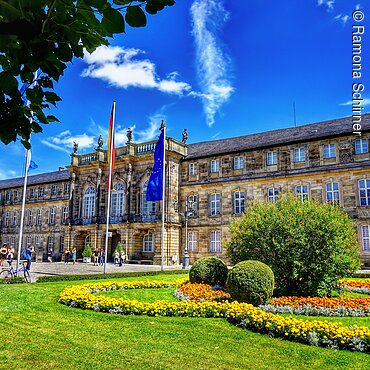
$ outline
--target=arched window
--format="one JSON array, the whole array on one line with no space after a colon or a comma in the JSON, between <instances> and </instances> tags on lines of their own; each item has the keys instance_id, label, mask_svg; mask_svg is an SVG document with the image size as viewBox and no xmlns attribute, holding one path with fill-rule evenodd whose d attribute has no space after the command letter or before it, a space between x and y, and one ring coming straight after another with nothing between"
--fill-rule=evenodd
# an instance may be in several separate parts
<instances>
[{"instance_id":1,"label":"arched window","mask_svg":"<svg viewBox=\"0 0 370 370\"><path fill-rule=\"evenodd\" d=\"M91 221L91 220L95 213L95 188L91 187L89 187L85 192L84 197L83 216L84 221Z\"/></svg>"},{"instance_id":2,"label":"arched window","mask_svg":"<svg viewBox=\"0 0 370 370\"><path fill-rule=\"evenodd\" d=\"M157 202L153 201L147 201L146 198L146 193L148 182L148 181L144 183L142 190L142 213L143 221L154 221L155 219L156 214L157 210Z\"/></svg>"},{"instance_id":3,"label":"arched window","mask_svg":"<svg viewBox=\"0 0 370 370\"><path fill-rule=\"evenodd\" d=\"M84 245L86 249L87 244L88 245L89 244L91 248L91 235L87 235L85 238L85 245Z\"/></svg>"},{"instance_id":4,"label":"arched window","mask_svg":"<svg viewBox=\"0 0 370 370\"><path fill-rule=\"evenodd\" d=\"M143 243L143 252L154 252L154 236L152 232L148 232L145 236L144 234Z\"/></svg>"},{"instance_id":5,"label":"arched window","mask_svg":"<svg viewBox=\"0 0 370 370\"><path fill-rule=\"evenodd\" d=\"M124 185L120 182L114 185L114 190L116 190L112 192L111 207L110 217L113 219L121 218L124 214L125 190Z\"/></svg>"}]
</instances>

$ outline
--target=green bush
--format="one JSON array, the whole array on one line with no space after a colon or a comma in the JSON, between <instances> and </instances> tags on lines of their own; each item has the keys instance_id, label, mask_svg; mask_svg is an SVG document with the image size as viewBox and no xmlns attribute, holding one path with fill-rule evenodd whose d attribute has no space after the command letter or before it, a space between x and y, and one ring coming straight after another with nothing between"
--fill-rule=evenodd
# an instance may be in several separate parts
<instances>
[{"instance_id":1,"label":"green bush","mask_svg":"<svg viewBox=\"0 0 370 370\"><path fill-rule=\"evenodd\" d=\"M85 248L82 254L83 257L90 257L90 259L93 255L93 254L90 244L87 244L85 247Z\"/></svg>"},{"instance_id":2,"label":"green bush","mask_svg":"<svg viewBox=\"0 0 370 370\"><path fill-rule=\"evenodd\" d=\"M120 255L123 249L120 240L117 244L117 245L113 253L112 257L114 257L114 256L117 251L119 256Z\"/></svg>"},{"instance_id":3,"label":"green bush","mask_svg":"<svg viewBox=\"0 0 370 370\"><path fill-rule=\"evenodd\" d=\"M262 261L270 266L274 273L276 288L275 294L309 296L326 295L331 296L338 290L337 281L341 278L349 276L360 267L359 248L354 225L348 215L341 209L328 203L323 204L315 201L302 201L289 194L284 198L280 199L276 204L270 203L265 204L255 203L248 208L244 217L231 223L230 228L231 237L228 246L228 253L234 263L249 259Z\"/></svg>"},{"instance_id":4,"label":"green bush","mask_svg":"<svg viewBox=\"0 0 370 370\"><path fill-rule=\"evenodd\" d=\"M258 306L267 302L268 299L272 296L274 288L274 275L270 267L259 261L247 260L249 261L244 261L237 264L229 271L226 284L226 288L232 298L240 302L246 302Z\"/></svg>"},{"instance_id":5,"label":"green bush","mask_svg":"<svg viewBox=\"0 0 370 370\"><path fill-rule=\"evenodd\" d=\"M228 269L225 263L221 260L215 257L205 257L196 261L192 266L189 272L189 278L190 282L195 283L203 283L213 285L225 286L226 281L228 273Z\"/></svg>"}]
</instances>

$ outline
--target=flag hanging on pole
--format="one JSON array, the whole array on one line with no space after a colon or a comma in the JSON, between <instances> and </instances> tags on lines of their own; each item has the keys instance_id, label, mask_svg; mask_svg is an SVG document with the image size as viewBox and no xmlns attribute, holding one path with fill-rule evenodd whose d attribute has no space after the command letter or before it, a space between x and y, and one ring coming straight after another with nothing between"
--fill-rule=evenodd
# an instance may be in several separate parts
<instances>
[{"instance_id":1,"label":"flag hanging on pole","mask_svg":"<svg viewBox=\"0 0 370 370\"><path fill-rule=\"evenodd\" d=\"M115 158L116 156L115 149L114 131L113 126L113 106L111 111L109 128L108 139L108 153L107 151L108 159L109 174L110 178L112 176L115 165ZM106 189L110 188L109 187L109 176L106 183ZM112 184L113 182L111 180L111 190L112 188Z\"/></svg>"},{"instance_id":2,"label":"flag hanging on pole","mask_svg":"<svg viewBox=\"0 0 370 370\"><path fill-rule=\"evenodd\" d=\"M155 148L154 157L154 163L151 175L148 182L146 194L146 201L153 201L162 200L163 186L163 175L164 165L163 161L164 145L164 129L160 135L157 143Z\"/></svg>"}]
</instances>

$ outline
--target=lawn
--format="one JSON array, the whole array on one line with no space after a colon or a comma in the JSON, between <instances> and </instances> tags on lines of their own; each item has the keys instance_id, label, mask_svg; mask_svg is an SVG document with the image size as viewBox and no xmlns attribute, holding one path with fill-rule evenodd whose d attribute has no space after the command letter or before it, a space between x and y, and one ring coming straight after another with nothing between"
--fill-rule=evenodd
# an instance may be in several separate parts
<instances>
[{"instance_id":1,"label":"lawn","mask_svg":"<svg viewBox=\"0 0 370 370\"><path fill-rule=\"evenodd\" d=\"M182 318L168 317L123 316L100 313L67 307L57 302L59 292L68 285L84 284L88 281L77 281L33 284L0 285L0 369L116 369L326 369L370 369L370 355L345 351L337 351L309 346L271 338L235 327L223 319ZM157 299L173 299L171 289L153 289L153 291L143 290L103 293L150 301ZM157 279L169 281L184 277L180 275L158 275L144 278L126 278L130 280ZM369 318L359 318L362 324L369 325ZM351 318L331 319L351 322Z\"/></svg>"}]
</instances>

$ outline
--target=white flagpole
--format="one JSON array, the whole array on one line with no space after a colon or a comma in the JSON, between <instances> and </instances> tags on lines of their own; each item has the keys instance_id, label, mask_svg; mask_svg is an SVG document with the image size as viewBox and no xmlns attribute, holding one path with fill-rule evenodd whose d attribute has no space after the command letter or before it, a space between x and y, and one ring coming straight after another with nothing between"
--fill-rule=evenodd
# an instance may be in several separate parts
<instances>
[{"instance_id":1,"label":"white flagpole","mask_svg":"<svg viewBox=\"0 0 370 370\"><path fill-rule=\"evenodd\" d=\"M23 233L24 219L25 208L26 196L27 187L28 171L31 159L31 154L30 150L26 149L25 166L24 183L23 188L22 205L21 209L20 228L18 244L17 256L16 271L18 271L20 264L20 260L22 244ZM36 83L36 81L38 76L38 72L37 70L34 74L34 77L33 82L29 88L33 88ZM32 124L33 118L32 119L33 113L31 110L30 124ZM28 99L27 101L27 105L29 108L30 104L30 102Z\"/></svg>"},{"instance_id":2,"label":"white flagpole","mask_svg":"<svg viewBox=\"0 0 370 370\"><path fill-rule=\"evenodd\" d=\"M166 180L165 182L166 164L166 127L164 123L163 128L163 138L164 142L163 157L163 173L162 180L163 178L162 187L162 219L161 238L161 271L164 271L164 245L165 223L165 188Z\"/></svg>"},{"instance_id":3,"label":"white flagpole","mask_svg":"<svg viewBox=\"0 0 370 370\"><path fill-rule=\"evenodd\" d=\"M106 234L105 239L105 249L104 270L104 274L106 274L107 261L108 243L108 233L109 227L110 211L111 195L112 173L112 161L113 157L114 137L115 113L116 107L116 101L113 101L112 124L112 134L110 142L110 153L109 166L108 187L107 209Z\"/></svg>"}]
</instances>

